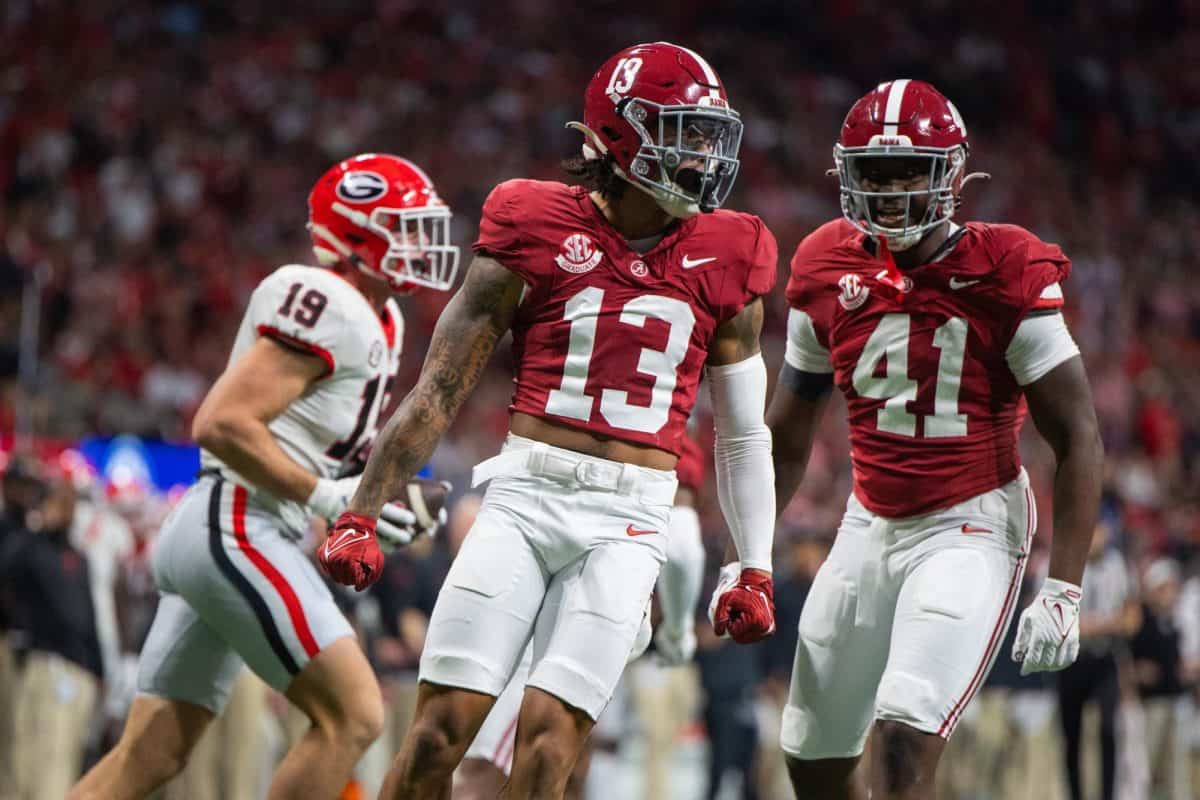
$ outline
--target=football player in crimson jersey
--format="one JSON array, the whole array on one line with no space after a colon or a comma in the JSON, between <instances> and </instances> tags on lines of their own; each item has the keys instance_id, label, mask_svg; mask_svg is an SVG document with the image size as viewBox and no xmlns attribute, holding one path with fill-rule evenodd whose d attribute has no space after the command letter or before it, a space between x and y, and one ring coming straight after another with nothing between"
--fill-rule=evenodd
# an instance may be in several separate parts
<instances>
[{"instance_id":1,"label":"football player in crimson jersey","mask_svg":"<svg viewBox=\"0 0 1200 800\"><path fill-rule=\"evenodd\" d=\"M287 264L263 280L252 294L224 373L210 390L194 420L193 433L202 450L202 473L164 525L156 546L153 568L161 599L139 661L138 690L119 743L71 790L71 799L123 800L145 797L179 771L208 723L221 711L244 664L310 716L311 728L283 759L269 791L271 799L335 797L382 726L383 709L379 686L350 626L299 541L313 515L332 520L344 509L359 477L339 477L370 442L399 364L403 322L392 294L420 288L449 289L459 253L448 241L450 213L423 172L405 158L371 154L343 161L320 178L309 195L309 228L320 267ZM393 546L433 527L423 502L386 504L378 533Z\"/></svg>"},{"instance_id":2,"label":"football player in crimson jersey","mask_svg":"<svg viewBox=\"0 0 1200 800\"><path fill-rule=\"evenodd\" d=\"M694 628L694 612L700 595L705 559L700 522L695 506L696 495L704 484L704 452L693 437L685 436L676 470L679 485L670 518L667 557L659 576L656 590L662 615L658 625L651 631L650 610L647 606L636 642L627 659L629 663L643 655L653 636L659 661L667 666L679 666L690 662L695 653L697 641ZM497 797L511 772L521 700L529 676L533 649L527 646L519 666L496 701L467 751L454 777L453 794L455 800L483 800ZM564 794L565 798L583 798L591 750L589 739L576 762ZM662 754L658 761L665 764L668 752ZM663 744L673 747L674 735Z\"/></svg>"},{"instance_id":3,"label":"football player in crimson jersey","mask_svg":"<svg viewBox=\"0 0 1200 800\"><path fill-rule=\"evenodd\" d=\"M758 344L763 294L773 286L777 255L774 239L759 218L719 208L736 176L741 125L712 66L688 49L661 42L623 49L600 68L586 89L583 157L573 164L585 186L527 180L503 182L487 198L470 272L438 322L421 376L381 435L348 512L341 517L330 540L352 542L325 562L341 582L363 586L375 577L362 571L375 558L374 516L427 458L474 385L500 337L511 329L516 368L510 435L501 454L475 467L474 482L491 481L480 513L450 571L431 618L422 661L416 715L384 787L385 798L443 796L453 771L533 637L533 663L521 710L511 780L513 797L560 797L586 735L610 696L631 649L664 556L676 481L674 468L702 370L706 370L716 414L718 490L744 568L722 603L722 625L739 641L751 642L773 631L770 561L774 508L769 437L763 418L766 375Z\"/></svg>"},{"instance_id":4,"label":"football player in crimson jersey","mask_svg":"<svg viewBox=\"0 0 1200 800\"><path fill-rule=\"evenodd\" d=\"M801 616L797 651L781 738L798 798L866 798L866 788L855 769L869 732L874 734L873 798L932 798L936 763L964 708L987 676L1012 615L1037 517L1028 479L1020 465L1016 439L1027 408L1058 459L1054 490L1054 535L1049 576L1033 604L1022 615L1014 655L1025 672L1063 669L1077 655L1080 581L1098 508L1102 451L1084 367L1060 312L1070 262L1060 249L1015 226L951 221L966 183L967 131L956 107L926 82L895 80L881 84L852 106L835 149L844 218L825 224L801 243L791 263L787 355L767 417L773 434L778 506L787 506L801 480L816 427L835 383L847 399L854 489L831 553L817 575Z\"/></svg>"}]
</instances>

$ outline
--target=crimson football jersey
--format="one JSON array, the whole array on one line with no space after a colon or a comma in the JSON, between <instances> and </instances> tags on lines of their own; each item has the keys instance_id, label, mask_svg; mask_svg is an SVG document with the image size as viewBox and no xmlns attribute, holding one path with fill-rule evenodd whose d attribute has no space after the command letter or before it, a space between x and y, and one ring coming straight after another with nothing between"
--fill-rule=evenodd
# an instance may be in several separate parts
<instances>
[{"instance_id":1,"label":"crimson football jersey","mask_svg":"<svg viewBox=\"0 0 1200 800\"><path fill-rule=\"evenodd\" d=\"M778 246L760 218L723 209L679 221L649 252L637 253L604 217L584 188L533 180L511 180L496 187L486 201L475 251L492 257L523 278L527 288L512 327L516 369L514 398L510 409L627 442L678 453L714 331L775 284Z\"/></svg>"},{"instance_id":2,"label":"crimson football jersey","mask_svg":"<svg viewBox=\"0 0 1200 800\"><path fill-rule=\"evenodd\" d=\"M842 219L824 225L801 242L792 261L786 299L792 308L808 316L819 347L826 351L835 381L847 400L855 494L868 509L886 518L909 517L944 508L1009 483L1020 469L1017 436L1025 415L1022 393L1005 355L1019 324L1031 311L1061 307L1063 298L1058 284L1070 273L1070 262L1057 245L1047 244L1019 226L968 223L951 251L940 260L903 271L903 292L878 280L885 264L866 248L867 238Z\"/></svg>"}]
</instances>

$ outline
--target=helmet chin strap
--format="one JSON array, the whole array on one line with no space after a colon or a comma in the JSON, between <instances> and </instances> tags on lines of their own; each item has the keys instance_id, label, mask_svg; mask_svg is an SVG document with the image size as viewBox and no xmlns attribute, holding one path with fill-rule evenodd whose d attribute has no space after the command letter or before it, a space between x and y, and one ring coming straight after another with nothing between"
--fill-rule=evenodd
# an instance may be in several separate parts
<instances>
[{"instance_id":1,"label":"helmet chin strap","mask_svg":"<svg viewBox=\"0 0 1200 800\"><path fill-rule=\"evenodd\" d=\"M886 240L888 249L893 252L902 252L912 248L920 243L933 229L906 235L900 235L888 232L876 236L877 239Z\"/></svg>"},{"instance_id":2,"label":"helmet chin strap","mask_svg":"<svg viewBox=\"0 0 1200 800\"><path fill-rule=\"evenodd\" d=\"M701 213L698 203L683 198L657 189L639 181L633 180L618 166L614 162L613 167L615 173L629 185L651 197L662 210L673 218L682 219L687 219ZM680 187L672 181L671 185L682 191Z\"/></svg>"},{"instance_id":3,"label":"helmet chin strap","mask_svg":"<svg viewBox=\"0 0 1200 800\"><path fill-rule=\"evenodd\" d=\"M655 190L635 182L629 182L647 192L662 210L672 217L679 219L687 219L699 214L701 210L697 202L688 200L681 197L664 192ZM678 188L678 184L671 181L671 185ZM620 176L628 180L624 175Z\"/></svg>"},{"instance_id":4,"label":"helmet chin strap","mask_svg":"<svg viewBox=\"0 0 1200 800\"><path fill-rule=\"evenodd\" d=\"M362 258L325 226L312 222L309 227L327 243L333 247L332 251L326 248L313 248L319 262L325 266L332 267L342 262L352 265L365 275L372 278L387 280L387 276L374 273Z\"/></svg>"},{"instance_id":5,"label":"helmet chin strap","mask_svg":"<svg viewBox=\"0 0 1200 800\"><path fill-rule=\"evenodd\" d=\"M952 216L943 216L931 227L924 230L904 235L891 232L903 229L891 229L883 228L881 234L876 234L875 239L886 239L888 249L892 252L902 252L913 248L922 242L942 225L947 224L952 224Z\"/></svg>"}]
</instances>

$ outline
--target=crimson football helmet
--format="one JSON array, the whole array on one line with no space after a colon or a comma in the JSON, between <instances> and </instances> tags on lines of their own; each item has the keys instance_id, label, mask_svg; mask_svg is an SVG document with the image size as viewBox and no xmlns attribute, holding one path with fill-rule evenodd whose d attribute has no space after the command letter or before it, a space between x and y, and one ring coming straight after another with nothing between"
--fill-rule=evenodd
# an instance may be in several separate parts
<instances>
[{"instance_id":1,"label":"crimson football helmet","mask_svg":"<svg viewBox=\"0 0 1200 800\"><path fill-rule=\"evenodd\" d=\"M736 180L742 125L738 113L729 106L724 86L711 66L695 52L664 41L628 47L608 59L592 77L585 92L584 122L568 124L584 134L583 157L593 160L611 154L618 175L651 196L672 216L684 218L722 206Z\"/></svg>"},{"instance_id":2,"label":"crimson football helmet","mask_svg":"<svg viewBox=\"0 0 1200 800\"><path fill-rule=\"evenodd\" d=\"M321 264L329 266L345 260L367 273L385 278L394 291L409 291L419 286L446 291L453 283L459 260L459 248L450 243L450 210L438 196L430 178L413 162L389 154L363 154L348 159L332 167L318 180L309 194L309 228L315 255Z\"/></svg>"},{"instance_id":3,"label":"crimson football helmet","mask_svg":"<svg viewBox=\"0 0 1200 800\"><path fill-rule=\"evenodd\" d=\"M885 238L890 249L897 251L907 249L918 243L928 232L951 219L959 202L959 194L967 181L987 176L983 173L964 174L969 148L965 125L956 107L929 83L905 78L882 83L855 103L844 120L838 142L834 148L834 161L839 178L843 216L855 227L868 235ZM879 158L928 159L928 187L920 190L884 192L863 190L861 183L863 160ZM904 199L904 221L901 227L881 225L872 215L871 199ZM920 220L912 220L910 213L914 199L924 197L929 201Z\"/></svg>"}]
</instances>

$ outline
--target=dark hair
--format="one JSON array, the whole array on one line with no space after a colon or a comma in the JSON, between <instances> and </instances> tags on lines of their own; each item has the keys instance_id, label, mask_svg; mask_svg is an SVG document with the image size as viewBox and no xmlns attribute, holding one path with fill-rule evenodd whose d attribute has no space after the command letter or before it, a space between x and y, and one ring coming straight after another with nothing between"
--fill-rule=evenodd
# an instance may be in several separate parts
<instances>
[{"instance_id":1,"label":"dark hair","mask_svg":"<svg viewBox=\"0 0 1200 800\"><path fill-rule=\"evenodd\" d=\"M619 199L625 190L626 182L615 171L615 161L611 153L607 153L600 159L587 159L582 156L574 156L561 160L561 168L571 177L571 182L585 187L590 191L596 191L607 199Z\"/></svg>"}]
</instances>

